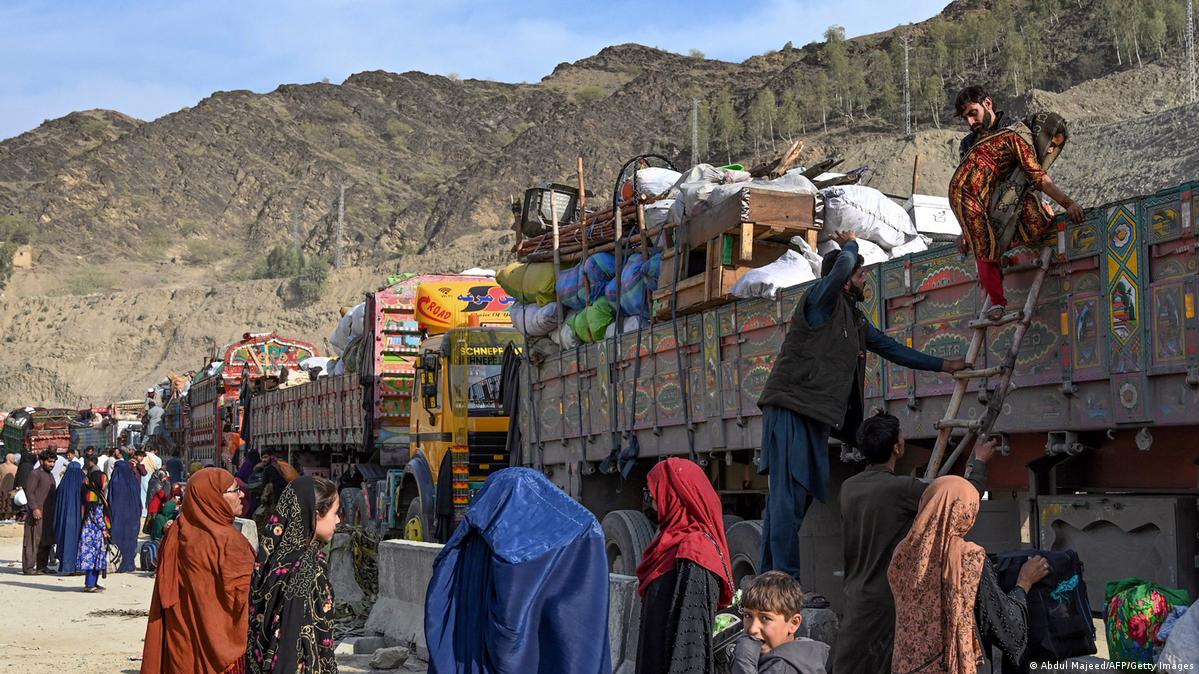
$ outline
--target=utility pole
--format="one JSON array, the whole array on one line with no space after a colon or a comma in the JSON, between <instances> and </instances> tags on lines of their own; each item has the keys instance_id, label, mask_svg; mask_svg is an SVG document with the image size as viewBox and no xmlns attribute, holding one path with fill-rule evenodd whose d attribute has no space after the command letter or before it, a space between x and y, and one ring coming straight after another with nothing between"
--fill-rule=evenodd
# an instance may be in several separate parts
<instances>
[{"instance_id":1,"label":"utility pole","mask_svg":"<svg viewBox=\"0 0 1199 674\"><path fill-rule=\"evenodd\" d=\"M1195 36L1195 22L1193 4L1193 0L1187 0L1187 7L1186 54L1188 77L1188 103L1194 103L1199 102L1199 95L1196 69Z\"/></svg>"},{"instance_id":2,"label":"utility pole","mask_svg":"<svg viewBox=\"0 0 1199 674\"><path fill-rule=\"evenodd\" d=\"M338 212L335 237L333 265L335 269L340 269L342 264L342 243L344 227L344 208L345 184L343 181L339 187Z\"/></svg>"},{"instance_id":3,"label":"utility pole","mask_svg":"<svg viewBox=\"0 0 1199 674\"><path fill-rule=\"evenodd\" d=\"M698 156L698 140L699 136L698 132L699 98L692 98L691 149L691 166L695 166L699 163Z\"/></svg>"},{"instance_id":4,"label":"utility pole","mask_svg":"<svg viewBox=\"0 0 1199 674\"><path fill-rule=\"evenodd\" d=\"M905 137L909 138L912 137L912 127L911 100L909 66L909 53L911 41L910 35L899 38L904 50L903 100L905 116Z\"/></svg>"}]
</instances>

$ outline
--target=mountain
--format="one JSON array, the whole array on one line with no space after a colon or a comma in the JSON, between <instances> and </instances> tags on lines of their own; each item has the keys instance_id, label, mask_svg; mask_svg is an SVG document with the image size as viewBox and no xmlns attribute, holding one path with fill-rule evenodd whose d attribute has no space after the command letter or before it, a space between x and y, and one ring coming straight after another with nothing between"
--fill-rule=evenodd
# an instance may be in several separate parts
<instances>
[{"instance_id":1,"label":"mountain","mask_svg":"<svg viewBox=\"0 0 1199 674\"><path fill-rule=\"evenodd\" d=\"M13 357L0 359L0 409L35 402L75 404L134 394L168 368L193 369L211 344L231 341L245 331L276 330L321 342L334 325L338 305L352 303L394 271L457 271L470 266L498 266L510 259L509 201L535 182L574 182L576 156L584 159L588 189L606 199L619 166L636 154L657 152L683 168L690 160L692 100L701 105L701 158L717 163L770 156L792 135L805 141L804 162L835 154L873 169L866 182L898 196L910 191L913 161L919 154L921 192L941 193L954 167L960 128L949 109L954 92L968 82L985 82L1012 113L1051 107L1071 119L1074 136L1054 171L1055 181L1086 206L1199 178L1199 147L1187 141L1199 132L1199 108L1184 105L1173 31L1153 48L1149 32L1127 32L1101 0L959 0L928 21L842 42L834 30L828 42L773 50L735 64L630 44L612 46L577 62L560 64L536 84L516 84L378 71L357 73L340 84L283 85L268 93L222 92L151 122L100 109L72 114L0 143L0 215L35 228L36 269L17 273L0 296L0 342ZM345 229L341 244L349 268L336 272L324 298L310 306L298 306L282 281L251 281L252 269L272 246L297 242L312 257L332 257L340 187L345 185ZM915 135L905 139L897 100L904 39L909 37ZM726 96L733 110L731 130L722 128L715 112Z\"/></svg>"}]
</instances>

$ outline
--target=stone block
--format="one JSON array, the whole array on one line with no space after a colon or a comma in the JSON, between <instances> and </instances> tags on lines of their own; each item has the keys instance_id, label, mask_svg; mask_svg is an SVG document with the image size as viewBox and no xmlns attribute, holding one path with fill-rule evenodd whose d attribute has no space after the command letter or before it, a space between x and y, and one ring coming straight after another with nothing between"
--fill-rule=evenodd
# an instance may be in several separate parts
<instances>
[{"instance_id":1,"label":"stone block","mask_svg":"<svg viewBox=\"0 0 1199 674\"><path fill-rule=\"evenodd\" d=\"M614 674L632 674L635 670L640 621L640 597L638 593L638 581L636 577L614 574L609 575L609 617L608 621L612 666Z\"/></svg>"},{"instance_id":2,"label":"stone block","mask_svg":"<svg viewBox=\"0 0 1199 674\"><path fill-rule=\"evenodd\" d=\"M379 590L376 602L369 615L366 625L368 631L380 633L401 643L416 642L418 656L428 658L424 628L424 613L425 593L432 576L433 562L443 546L436 544L397 540L389 540L380 542L378 553L378 574Z\"/></svg>"},{"instance_id":3,"label":"stone block","mask_svg":"<svg viewBox=\"0 0 1199 674\"><path fill-rule=\"evenodd\" d=\"M399 647L382 648L375 652L370 664L372 668L388 670L396 669L403 665L409 658L410 654L409 648Z\"/></svg>"}]
</instances>

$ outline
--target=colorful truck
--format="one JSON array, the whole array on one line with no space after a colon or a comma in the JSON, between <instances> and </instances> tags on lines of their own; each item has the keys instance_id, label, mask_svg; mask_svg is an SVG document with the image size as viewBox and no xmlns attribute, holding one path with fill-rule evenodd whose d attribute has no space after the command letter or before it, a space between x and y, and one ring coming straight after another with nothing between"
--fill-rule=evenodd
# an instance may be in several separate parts
<instances>
[{"instance_id":1,"label":"colorful truck","mask_svg":"<svg viewBox=\"0 0 1199 674\"><path fill-rule=\"evenodd\" d=\"M1199 325L1195 310L1199 182L1089 210L1083 225L1061 223L1053 244L1059 249L1017 364L1013 382L995 429L1006 438L1004 453L990 462L988 495L972 536L993 551L1018 548L1074 549L1084 562L1092 606L1101 608L1105 582L1134 575L1196 594L1199 470ZM739 578L757 571L766 483L754 470L762 432L758 399L805 285L782 290L775 299L742 300L560 353L534 364L520 419L525 458L601 518L614 571L631 573L652 531L639 511L647 470L662 456L691 456L706 468L724 503L734 574ZM963 355L980 302L972 261L948 245L867 268L866 313L885 333L916 348L946 357ZM909 371L869 357L866 384L867 409L884 409L901 418L908 449L899 471L921 473L955 382L948 375ZM811 508L800 536L804 584L839 604L843 571L838 504L839 483L862 468L845 447L833 461L830 499ZM1014 306L1020 305L1029 283L1033 253L1025 249L1011 253L1006 283ZM992 329L981 368L997 364L1015 326ZM991 391L975 384L959 416L980 416ZM636 447L637 461L623 477L616 457Z\"/></svg>"},{"instance_id":2,"label":"colorful truck","mask_svg":"<svg viewBox=\"0 0 1199 674\"><path fill-rule=\"evenodd\" d=\"M71 426L77 411L68 409L39 407L14 409L3 421L3 442L6 452L36 453L49 448L64 453L71 445Z\"/></svg>"},{"instance_id":3,"label":"colorful truck","mask_svg":"<svg viewBox=\"0 0 1199 674\"><path fill-rule=\"evenodd\" d=\"M315 382L255 395L251 402L250 447L278 451L309 472L336 477L355 467L366 479L368 515L381 525L397 528L409 501L395 498L408 482L405 477L411 451L410 424L417 363L424 339L459 326L509 323L507 309L511 301L490 276L440 275L407 275L389 278L388 285L365 297L363 334L350 344L342 358L345 373L319 377Z\"/></svg>"}]
</instances>

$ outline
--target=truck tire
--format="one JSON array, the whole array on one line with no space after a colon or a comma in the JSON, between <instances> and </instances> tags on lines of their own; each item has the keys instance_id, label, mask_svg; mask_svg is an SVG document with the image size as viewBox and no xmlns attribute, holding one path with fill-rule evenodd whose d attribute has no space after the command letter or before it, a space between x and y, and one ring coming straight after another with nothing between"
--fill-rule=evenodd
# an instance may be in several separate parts
<instances>
[{"instance_id":1,"label":"truck tire","mask_svg":"<svg viewBox=\"0 0 1199 674\"><path fill-rule=\"evenodd\" d=\"M744 520L740 517L732 514L725 514L723 517L723 526L727 537L729 529L735 524Z\"/></svg>"},{"instance_id":2,"label":"truck tire","mask_svg":"<svg viewBox=\"0 0 1199 674\"><path fill-rule=\"evenodd\" d=\"M633 510L617 510L609 513L603 518L602 527L605 538L605 545L610 572L631 576L636 574L636 568L640 564L643 552L653 538L654 532L649 520L641 512Z\"/></svg>"},{"instance_id":3,"label":"truck tire","mask_svg":"<svg viewBox=\"0 0 1199 674\"><path fill-rule=\"evenodd\" d=\"M405 540L420 542L431 542L432 533L429 527L430 523L427 515L422 511L421 500L419 496L412 499L408 507L407 512L402 523L403 536Z\"/></svg>"},{"instance_id":4,"label":"truck tire","mask_svg":"<svg viewBox=\"0 0 1199 674\"><path fill-rule=\"evenodd\" d=\"M734 588L740 588L743 579L757 575L761 558L762 534L762 520L745 520L734 524L727 529L726 535L732 561L732 568Z\"/></svg>"}]
</instances>

